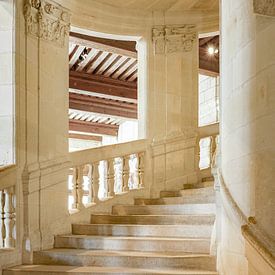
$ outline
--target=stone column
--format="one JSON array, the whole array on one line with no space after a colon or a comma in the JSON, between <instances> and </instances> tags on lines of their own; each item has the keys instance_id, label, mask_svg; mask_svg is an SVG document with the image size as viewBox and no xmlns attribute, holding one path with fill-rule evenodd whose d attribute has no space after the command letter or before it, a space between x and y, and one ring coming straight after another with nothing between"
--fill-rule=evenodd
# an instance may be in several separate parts
<instances>
[{"instance_id":1,"label":"stone column","mask_svg":"<svg viewBox=\"0 0 275 275\"><path fill-rule=\"evenodd\" d=\"M237 206L247 219L250 215L255 217L256 225L268 238L275 239L275 222L274 218L275 200L275 187L274 183L275 173L275 77L275 44L274 40L275 30L275 6L274 1L262 0L243 0L239 1L231 0L222 0L222 18L221 22L222 38L222 50L221 59L222 63L221 74L221 141L222 171L224 182ZM244 242L241 236L240 228L242 224L236 222L225 209L222 218L222 261L230 274L247 274L247 265L244 255ZM238 258L237 264L233 265L230 263L235 263Z\"/></svg>"},{"instance_id":2,"label":"stone column","mask_svg":"<svg viewBox=\"0 0 275 275\"><path fill-rule=\"evenodd\" d=\"M17 95L20 102L18 128L18 140L23 147L18 160L18 166L24 166L23 175L24 238L23 257L24 262L31 262L30 256L32 251L48 247L53 244L53 235L66 230L70 227L66 221L68 215L67 208L67 200L68 192L67 188L68 150L67 136L68 130L68 40L70 25L70 14L68 10L50 0L16 1L17 9L18 30L17 39L17 62L20 91Z\"/></svg>"},{"instance_id":3,"label":"stone column","mask_svg":"<svg viewBox=\"0 0 275 275\"><path fill-rule=\"evenodd\" d=\"M198 93L197 89L198 67L198 38L196 26L188 24L178 25L161 24L153 27L152 32L152 43L151 76L151 91L153 94L153 109L150 118L153 121L152 126L149 130L149 136L152 136L153 141L154 167L154 184L157 184L156 190L168 188L179 188L186 181L196 181L195 177L187 179L186 175L194 175L196 170L195 157L195 143L197 128L198 105L197 103Z\"/></svg>"}]
</instances>

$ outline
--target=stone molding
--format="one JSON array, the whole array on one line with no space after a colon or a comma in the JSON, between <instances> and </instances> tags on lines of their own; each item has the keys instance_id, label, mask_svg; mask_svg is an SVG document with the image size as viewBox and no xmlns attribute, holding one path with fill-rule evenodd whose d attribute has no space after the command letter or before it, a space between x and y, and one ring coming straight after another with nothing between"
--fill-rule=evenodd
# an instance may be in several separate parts
<instances>
[{"instance_id":1,"label":"stone molding","mask_svg":"<svg viewBox=\"0 0 275 275\"><path fill-rule=\"evenodd\" d=\"M268 16L272 16L275 17L275 0L253 0L253 4L254 10L255 13Z\"/></svg>"},{"instance_id":2,"label":"stone molding","mask_svg":"<svg viewBox=\"0 0 275 275\"><path fill-rule=\"evenodd\" d=\"M26 25L26 33L28 34L47 41L53 42L59 46L63 47L65 45L66 37L68 37L70 28L70 14L68 10L53 1L49 0L26 0L24 7L24 14Z\"/></svg>"},{"instance_id":3,"label":"stone molding","mask_svg":"<svg viewBox=\"0 0 275 275\"><path fill-rule=\"evenodd\" d=\"M179 52L190 52L193 48L194 41L197 39L197 33L196 26L191 24L184 25L172 25L164 26L166 25L157 26L153 27L152 32L152 38L154 46L154 54L161 54Z\"/></svg>"}]
</instances>

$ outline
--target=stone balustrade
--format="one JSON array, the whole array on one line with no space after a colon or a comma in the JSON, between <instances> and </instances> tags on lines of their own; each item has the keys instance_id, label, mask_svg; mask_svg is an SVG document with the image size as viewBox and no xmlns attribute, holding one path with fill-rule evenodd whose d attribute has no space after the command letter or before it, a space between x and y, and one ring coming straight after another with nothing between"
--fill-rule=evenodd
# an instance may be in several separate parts
<instances>
[{"instance_id":1,"label":"stone balustrade","mask_svg":"<svg viewBox=\"0 0 275 275\"><path fill-rule=\"evenodd\" d=\"M135 189L140 189L144 187L144 173L146 144L146 140L139 140L131 142L120 144L105 146L99 148L89 149L71 153L70 156L72 164L72 168L70 168L68 179L69 199L68 207L71 212L79 211L84 208L114 197L119 194L125 193Z\"/></svg>"},{"instance_id":2,"label":"stone balustrade","mask_svg":"<svg viewBox=\"0 0 275 275\"><path fill-rule=\"evenodd\" d=\"M0 216L0 249L5 249L14 248L16 245L16 196L15 192L16 178L16 168L12 165L13 166L4 167L0 169L0 209L1 207Z\"/></svg>"},{"instance_id":3,"label":"stone balustrade","mask_svg":"<svg viewBox=\"0 0 275 275\"><path fill-rule=\"evenodd\" d=\"M199 128L199 153L200 163L199 165L201 170L204 169L209 169L209 173L210 172L210 168L214 165L216 152L217 145L219 141L219 123L209 125L205 126Z\"/></svg>"}]
</instances>

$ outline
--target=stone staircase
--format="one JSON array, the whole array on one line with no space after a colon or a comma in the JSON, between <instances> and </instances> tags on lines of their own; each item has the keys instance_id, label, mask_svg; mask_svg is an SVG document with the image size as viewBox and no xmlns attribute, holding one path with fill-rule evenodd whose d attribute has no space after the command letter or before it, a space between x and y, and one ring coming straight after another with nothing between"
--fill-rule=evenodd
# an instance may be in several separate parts
<instances>
[{"instance_id":1,"label":"stone staircase","mask_svg":"<svg viewBox=\"0 0 275 275\"><path fill-rule=\"evenodd\" d=\"M135 199L135 205L114 205L111 215L102 214L92 215L90 224L72 224L72 235L55 236L55 248L49 250L34 252L34 265L17 266L4 271L4 275L49 274L53 275L68 274L160 274L211 275L217 275L216 268L216 258L210 255L210 240L215 217L215 197L212 183L204 183L199 186L185 185L183 190L177 192L171 191L162 191L159 199Z\"/></svg>"}]
</instances>

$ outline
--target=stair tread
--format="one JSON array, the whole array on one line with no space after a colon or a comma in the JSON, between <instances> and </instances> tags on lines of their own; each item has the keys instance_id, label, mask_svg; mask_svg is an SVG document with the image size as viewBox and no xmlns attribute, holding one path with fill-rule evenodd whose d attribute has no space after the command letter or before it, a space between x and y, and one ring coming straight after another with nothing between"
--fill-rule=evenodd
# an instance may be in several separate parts
<instances>
[{"instance_id":1,"label":"stair tread","mask_svg":"<svg viewBox=\"0 0 275 275\"><path fill-rule=\"evenodd\" d=\"M180 217L178 216L187 217L212 217L216 215L214 213L208 214L152 214L140 215L142 214L125 215L107 214L103 214L97 213L99 214L91 214L92 218L94 216L104 216L121 217L129 217L127 216L136 217L171 217Z\"/></svg>"},{"instance_id":2,"label":"stair tread","mask_svg":"<svg viewBox=\"0 0 275 275\"><path fill-rule=\"evenodd\" d=\"M176 227L174 228L182 227L182 224L107 224L101 223L103 224L97 223L99 224L83 223L76 223L72 225L75 226L100 226L121 227L155 227L159 228L160 227L167 228ZM188 226L194 226L192 225L185 225ZM130 216L134 216L136 215L132 215ZM211 215L209 216L213 216L215 215ZM115 215L113 216L118 216L116 215ZM201 225L206 225L204 224L203 224ZM200 226L198 225L197 225L195 226Z\"/></svg>"},{"instance_id":3,"label":"stair tread","mask_svg":"<svg viewBox=\"0 0 275 275\"><path fill-rule=\"evenodd\" d=\"M160 252L136 251L126 250L122 251L118 250L89 250L83 249L63 248L52 248L54 249L45 250L37 252L35 253L52 253L66 255L70 255L103 256L111 256L134 257L141 257L152 258L156 257L161 258L186 258L207 257L214 257L209 254L205 253L191 253L174 251L164 252Z\"/></svg>"},{"instance_id":4,"label":"stair tread","mask_svg":"<svg viewBox=\"0 0 275 275\"><path fill-rule=\"evenodd\" d=\"M210 203L204 203L198 202L200 203L191 203L177 204L167 205L163 204L159 205L160 204L152 205L142 205L124 204L117 204L113 207L119 206L120 208L121 206L128 207L134 207L132 208L141 207L151 207L168 208L182 207L186 207L199 206L197 205L205 206L214 205L216 204L212 202Z\"/></svg>"},{"instance_id":5,"label":"stair tread","mask_svg":"<svg viewBox=\"0 0 275 275\"><path fill-rule=\"evenodd\" d=\"M85 267L79 266L74 266L44 265L22 265L9 268L6 270L17 272L15 271L36 272L45 272L68 273L76 273L74 274L84 273L91 274L91 272L115 274L117 273L120 274L126 273L131 274L168 274L197 275L217 275L217 273L212 271L193 270L187 269L189 270L181 270L183 269L177 270L173 269L161 270L145 269L121 267L108 267L86 266Z\"/></svg>"},{"instance_id":6,"label":"stair tread","mask_svg":"<svg viewBox=\"0 0 275 275\"><path fill-rule=\"evenodd\" d=\"M184 237L177 237L173 238L169 237L155 237L147 236L149 237L141 236L108 236L94 235L71 234L67 235L60 235L56 237L69 238L70 238L89 239L95 239L114 240L135 240L146 241L150 240L161 241L167 240L172 241L193 241L191 240L197 241L201 241L208 240L211 238L206 238L198 237L200 238Z\"/></svg>"}]
</instances>

